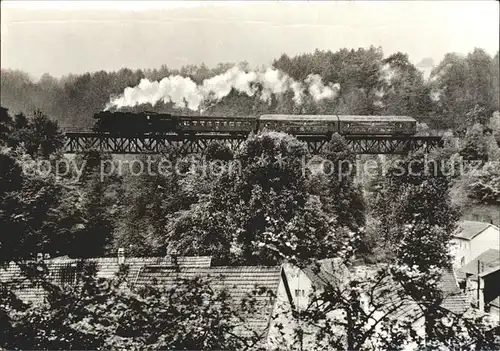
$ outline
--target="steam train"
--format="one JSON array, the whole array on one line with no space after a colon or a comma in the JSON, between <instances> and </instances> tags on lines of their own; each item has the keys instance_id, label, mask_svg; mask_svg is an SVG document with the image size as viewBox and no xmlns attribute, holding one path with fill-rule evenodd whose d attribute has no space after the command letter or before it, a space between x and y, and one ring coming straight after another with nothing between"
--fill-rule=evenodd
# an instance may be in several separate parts
<instances>
[{"instance_id":1,"label":"steam train","mask_svg":"<svg viewBox=\"0 0 500 351\"><path fill-rule=\"evenodd\" d=\"M133 135L173 133L182 134L213 133L213 132L244 135L264 130L270 130L279 131L294 135L329 135L336 133L355 136L372 135L386 136L393 135L412 135L416 133L416 120L406 116L388 116L324 115L288 115L268 114L257 117L225 117L203 116L180 116L151 112L143 112L137 113L104 111L93 115L96 120L93 130L96 132L128 136Z\"/></svg>"}]
</instances>

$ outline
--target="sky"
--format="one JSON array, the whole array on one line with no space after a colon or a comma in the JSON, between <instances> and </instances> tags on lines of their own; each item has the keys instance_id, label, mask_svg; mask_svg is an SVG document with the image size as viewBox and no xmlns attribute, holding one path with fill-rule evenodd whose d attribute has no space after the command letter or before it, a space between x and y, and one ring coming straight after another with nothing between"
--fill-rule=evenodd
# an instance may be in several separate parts
<instances>
[{"instance_id":1,"label":"sky","mask_svg":"<svg viewBox=\"0 0 500 351\"><path fill-rule=\"evenodd\" d=\"M409 54L411 61L425 70L437 63L449 52L468 53L478 46L493 55L499 50L499 3L495 1L392 1L304 2L292 1L227 2L209 1L204 2L122 1L1 1L1 68L21 69L36 78L46 73L59 77L71 73L105 70L110 71L122 68L158 68L163 64L175 69L188 64L205 64L211 68L221 62L237 62L246 61L253 67L268 66L283 53L290 55L314 52L315 49L335 51L342 48L381 46L386 56L398 51Z\"/></svg>"}]
</instances>

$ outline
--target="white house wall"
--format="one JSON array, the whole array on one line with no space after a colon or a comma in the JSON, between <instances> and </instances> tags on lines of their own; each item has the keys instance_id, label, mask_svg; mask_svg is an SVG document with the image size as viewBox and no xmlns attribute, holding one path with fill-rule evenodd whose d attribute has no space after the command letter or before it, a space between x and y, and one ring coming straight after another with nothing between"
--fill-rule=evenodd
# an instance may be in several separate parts
<instances>
[{"instance_id":1,"label":"white house wall","mask_svg":"<svg viewBox=\"0 0 500 351\"><path fill-rule=\"evenodd\" d=\"M500 232L498 228L494 226L490 226L471 240L458 237L453 238L450 249L451 254L454 259L454 266L459 269L489 249L500 249Z\"/></svg>"},{"instance_id":2,"label":"white house wall","mask_svg":"<svg viewBox=\"0 0 500 351\"><path fill-rule=\"evenodd\" d=\"M470 245L470 241L465 239L459 238L453 238L450 249L450 252L453 258L454 268L460 268L467 264L471 260Z\"/></svg>"},{"instance_id":3,"label":"white house wall","mask_svg":"<svg viewBox=\"0 0 500 351\"><path fill-rule=\"evenodd\" d=\"M268 342L270 349L277 350L285 350L296 349L297 341L295 333L295 329L299 326L300 321L296 320L292 314L292 309L285 286L283 279L279 283L275 308L273 314L273 319L270 325L268 337ZM286 279L289 287L293 303L296 308L303 309L307 307L309 301L308 297L311 291L311 282L307 276L300 270L296 267L286 263L283 268L286 275ZM302 296L302 289L304 292L304 296ZM310 341L305 341L306 344Z\"/></svg>"},{"instance_id":4,"label":"white house wall","mask_svg":"<svg viewBox=\"0 0 500 351\"><path fill-rule=\"evenodd\" d=\"M490 226L485 230L471 240L471 244L469 261L475 258L486 251L490 249L500 249L500 232L498 228L493 226Z\"/></svg>"}]
</instances>

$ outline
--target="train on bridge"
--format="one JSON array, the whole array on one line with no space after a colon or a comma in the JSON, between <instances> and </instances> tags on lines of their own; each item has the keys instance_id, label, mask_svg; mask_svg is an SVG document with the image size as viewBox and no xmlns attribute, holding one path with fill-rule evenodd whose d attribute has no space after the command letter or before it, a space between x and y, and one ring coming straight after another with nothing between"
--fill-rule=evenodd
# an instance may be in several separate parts
<instances>
[{"instance_id":1,"label":"train on bridge","mask_svg":"<svg viewBox=\"0 0 500 351\"><path fill-rule=\"evenodd\" d=\"M167 147L175 146L183 153L194 153L201 152L213 141L224 142L234 149L238 148L250 134L262 131L279 131L294 135L300 140L306 143L311 154L319 154L334 132L342 135L353 152L360 154L405 154L412 150L423 150L427 152L433 148L443 146L442 138L438 136L418 136L416 119L404 116L365 116L343 115L300 115L268 114L257 117L178 116L164 113L146 112L135 113L102 111L94 115L96 121L92 131L65 132L65 153L77 153L92 149L118 154L162 153Z\"/></svg>"},{"instance_id":2,"label":"train on bridge","mask_svg":"<svg viewBox=\"0 0 500 351\"><path fill-rule=\"evenodd\" d=\"M94 115L96 121L92 131L99 133L126 136L165 134L190 135L213 133L236 135L247 135L252 132L256 133L260 131L268 130L279 131L294 135L329 136L335 132L345 136L413 136L416 132L416 120L410 117L404 116L312 115L265 114L259 117L227 117L205 116L179 116L168 114L149 112L132 113L128 112L115 112L103 111Z\"/></svg>"}]
</instances>

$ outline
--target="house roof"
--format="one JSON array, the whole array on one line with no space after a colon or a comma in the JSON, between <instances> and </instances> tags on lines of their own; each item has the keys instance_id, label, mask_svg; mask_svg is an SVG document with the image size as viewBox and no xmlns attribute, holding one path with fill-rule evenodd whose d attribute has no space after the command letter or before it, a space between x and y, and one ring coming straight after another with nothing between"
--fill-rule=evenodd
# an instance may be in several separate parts
<instances>
[{"instance_id":1,"label":"house roof","mask_svg":"<svg viewBox=\"0 0 500 351\"><path fill-rule=\"evenodd\" d=\"M500 309L500 296L498 296L488 304L490 304L490 306L497 308L495 309Z\"/></svg>"},{"instance_id":2,"label":"house roof","mask_svg":"<svg viewBox=\"0 0 500 351\"><path fill-rule=\"evenodd\" d=\"M479 274L480 277L485 277L499 271L500 269L500 264L499 266L493 267L490 268Z\"/></svg>"},{"instance_id":3,"label":"house roof","mask_svg":"<svg viewBox=\"0 0 500 351\"><path fill-rule=\"evenodd\" d=\"M96 277L111 279L120 271L121 266L118 261L117 257L78 259L73 259L66 256L45 260L44 261L48 271L48 280L55 284L61 285L70 277L66 276L65 272L77 266L79 262L83 262L87 264L95 264L96 272ZM0 268L0 282L16 286L12 289L20 299L26 302L31 302L38 303L43 302L44 298L43 290L33 285L24 272L20 265L10 261L10 263ZM162 257L129 257L125 258L124 266L128 267L127 280L134 281L142 267L153 264L169 264L171 261L171 257L166 256ZM211 256L181 256L177 258L178 267L209 267L211 263ZM34 263L33 261L27 261L23 264Z\"/></svg>"},{"instance_id":4,"label":"house roof","mask_svg":"<svg viewBox=\"0 0 500 351\"><path fill-rule=\"evenodd\" d=\"M421 311L416 301L412 299L400 284L395 281L391 275L384 276L375 284L370 288L374 291L365 291L369 296L372 303L377 305L377 309L384 311L393 319L398 319L411 316L419 317ZM441 276L438 287L442 293L442 299L441 307L453 313L462 314L469 308L469 304L465 295L459 288L454 272L451 270L445 270ZM318 287L322 287L329 283L334 283L348 281L345 271L339 274L331 274L322 270L314 269L311 274L311 268L309 267L303 270L305 274L309 277L314 286ZM357 276L366 278L375 277L380 267L376 265L372 266L366 265L358 265L351 268L351 274ZM342 266L337 264L337 268Z\"/></svg>"},{"instance_id":5,"label":"house roof","mask_svg":"<svg viewBox=\"0 0 500 351\"><path fill-rule=\"evenodd\" d=\"M456 314L463 314L468 310L470 306L464 293L460 289L457 282L456 276L452 270L445 270L442 275L439 284L440 289L443 294L443 300L441 306L442 307Z\"/></svg>"},{"instance_id":6,"label":"house roof","mask_svg":"<svg viewBox=\"0 0 500 351\"><path fill-rule=\"evenodd\" d=\"M461 315L470 309L470 304L467 299L466 295L461 291L458 285L456 277L452 270L444 270L438 283L438 287L442 294L442 301L440 306L445 309L455 314Z\"/></svg>"},{"instance_id":7,"label":"house roof","mask_svg":"<svg viewBox=\"0 0 500 351\"><path fill-rule=\"evenodd\" d=\"M211 267L211 256L190 257L180 256L176 259L178 264L174 266L170 257L153 257L149 258L131 257L125 259L125 265L129 267L127 279L135 286L154 285L166 288L172 288L180 284L183 279L189 279L200 277L207 279L211 288L216 289L223 289L228 292L231 298L238 304L258 288L264 288L276 295L281 276L281 267L246 266L238 267ZM118 258L94 258L81 260L62 257L44 261L48 271L50 281L56 284L62 284L66 278L64 272L67 268L78 267L78 262L94 263L96 268L96 276L100 278L113 278L119 271L121 266L118 262ZM13 262L0 268L0 282L12 284L12 290L23 302L41 303L45 301L46 292L27 278L20 266ZM272 315L274 297L268 294L255 294L256 303L262 305L258 313L246 316L244 324L237 326L235 331L241 335L247 335L257 333L262 336L267 332Z\"/></svg>"},{"instance_id":8,"label":"house roof","mask_svg":"<svg viewBox=\"0 0 500 351\"><path fill-rule=\"evenodd\" d=\"M496 267L500 267L500 251L497 249L489 249L472 260L466 265L461 268L460 271L467 274L477 275L478 271L478 264L480 261L479 268L481 273L485 271Z\"/></svg>"},{"instance_id":9,"label":"house roof","mask_svg":"<svg viewBox=\"0 0 500 351\"><path fill-rule=\"evenodd\" d=\"M414 316L416 318L420 317L421 310L416 301L411 298L401 285L392 280L392 277L388 277L375 292L381 295L377 298L384 303L383 309L387 311L394 309L389 315L393 318L397 319ZM459 288L453 271L449 270L445 270L441 276L438 287L442 294L442 301L440 306L444 309L456 314L462 314L466 312L470 306L464 293Z\"/></svg>"},{"instance_id":10,"label":"house roof","mask_svg":"<svg viewBox=\"0 0 500 351\"><path fill-rule=\"evenodd\" d=\"M159 265L145 266L139 273L135 282L135 286L142 286L147 285L160 286L164 288L174 288L180 284L182 284L182 280L200 277L208 282L211 288L217 290L225 290L237 305L245 298L249 297L256 289L264 288L276 295L281 277L281 267L254 266L226 267L227 266L176 268L171 266ZM267 333L274 305L272 302L275 299L267 294L258 295L254 295L256 303L261 306L262 313L245 318L245 325L238 326L237 331L240 335L256 333L263 335Z\"/></svg>"},{"instance_id":11,"label":"house roof","mask_svg":"<svg viewBox=\"0 0 500 351\"><path fill-rule=\"evenodd\" d=\"M316 264L312 264L302 269L304 273L311 281L314 286L318 288L321 288L330 284L337 284L348 272L346 267L342 264L340 259L322 259Z\"/></svg>"},{"instance_id":12,"label":"house roof","mask_svg":"<svg viewBox=\"0 0 500 351\"><path fill-rule=\"evenodd\" d=\"M496 227L489 223L474 221L463 221L459 223L459 228L455 237L464 239L471 240L479 234L485 230L490 227Z\"/></svg>"}]
</instances>

